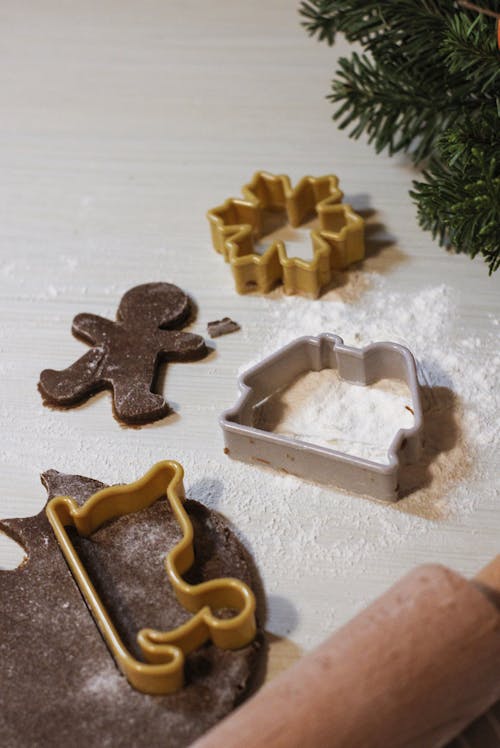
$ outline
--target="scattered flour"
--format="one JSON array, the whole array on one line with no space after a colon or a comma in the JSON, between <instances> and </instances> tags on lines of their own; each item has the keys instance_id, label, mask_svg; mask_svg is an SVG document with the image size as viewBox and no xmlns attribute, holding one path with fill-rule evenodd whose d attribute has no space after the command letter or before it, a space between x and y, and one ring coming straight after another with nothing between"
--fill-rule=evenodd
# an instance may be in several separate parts
<instances>
[{"instance_id":1,"label":"scattered flour","mask_svg":"<svg viewBox=\"0 0 500 748\"><path fill-rule=\"evenodd\" d=\"M260 405L254 421L259 428L296 439L381 463L388 463L388 449L397 431L402 428L410 428L414 422L411 396L405 383L382 380L370 387L351 384L340 379L336 371L325 370L318 372L308 372L282 391L271 396Z\"/></svg>"},{"instance_id":2,"label":"scattered flour","mask_svg":"<svg viewBox=\"0 0 500 748\"><path fill-rule=\"evenodd\" d=\"M226 515L255 558L268 597L267 629L278 636L290 636L302 647L313 645L402 573L403 568L428 559L432 547L436 558L452 558L457 528L478 509L478 497L488 493L475 487L487 484L495 494L494 454L499 436L499 377L498 328L493 320L481 337L459 335L455 327L458 306L453 292L444 284L411 293L389 290L387 282L374 275L371 288L354 304L330 297L312 301L298 297L252 298L255 323L246 325L231 350L240 352L229 360L221 354L207 366L202 401L184 405L180 417L173 416L171 423L135 430L121 428L110 418L108 396L102 393L88 405L65 414L44 409L34 385L39 371L18 369L4 373L12 392L21 387L27 405L20 410L13 397L0 400L0 430L10 436L0 445L0 464L6 489L16 481L29 499L16 503L15 514L34 513L33 496L41 508L45 494L36 481L36 471L49 468L88 475L110 483L134 480L155 461L168 457L179 460L185 466L187 494ZM426 446L421 463L407 473L403 485L406 499L393 506L335 491L266 469L233 461L224 456L217 417L220 412L220 376L231 386L237 373L296 337L321 332L337 333L350 345L359 347L376 340L391 340L407 345L417 358L425 415ZM356 419L346 415L339 434L319 429L334 420L327 409L323 414L313 398L298 420L284 421L291 432L342 440ZM364 406L376 414L377 429L393 431L395 416L407 418L398 405L385 403L386 389L362 388ZM3 329L1 346L11 351L9 361L31 341L19 341L19 329ZM203 426L205 443L200 436L194 446L188 436ZM200 376L195 366L185 367L182 377ZM334 385L325 380L320 387L336 392ZM166 389L172 398L172 379ZM366 437L358 431L358 443Z\"/></svg>"}]
</instances>

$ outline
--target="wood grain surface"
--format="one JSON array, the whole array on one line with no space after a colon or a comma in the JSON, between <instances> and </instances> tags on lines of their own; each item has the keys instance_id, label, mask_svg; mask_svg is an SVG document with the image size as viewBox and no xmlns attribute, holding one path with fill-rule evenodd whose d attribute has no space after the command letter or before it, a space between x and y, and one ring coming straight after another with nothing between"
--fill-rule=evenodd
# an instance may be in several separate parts
<instances>
[{"instance_id":1,"label":"wood grain surface","mask_svg":"<svg viewBox=\"0 0 500 748\"><path fill-rule=\"evenodd\" d=\"M38 475L49 467L110 481L117 465L96 475L91 446L94 439L110 434L132 459L124 480L136 478L142 447L167 458L194 448L219 458L222 447L216 416L235 400L237 371L254 356L240 334L221 338L208 362L172 367L167 374L168 397L183 408L167 425L138 431L123 430L110 418L108 398L101 396L90 406L62 414L44 409L35 385L44 366L63 367L83 351L69 333L71 318L81 311L113 316L121 294L136 283L157 280L173 281L193 295L199 310L193 332L204 332L207 321L229 315L253 333L261 326L252 296L236 296L228 270L211 248L205 211L235 193L257 168L290 175L294 181L305 174L337 173L349 200L359 209L370 208L383 228L383 246L371 253L361 269L383 275L390 289L412 292L441 281L454 288L460 300L455 336L479 334L500 312L499 277L489 278L484 263L447 255L418 226L408 190L417 173L405 159L377 156L364 141L353 142L331 122L331 106L325 99L337 57L348 50L342 39L333 50L308 38L301 27L296 5L288 0L245 2L188 0L73 0L5 0L0 6L0 108L0 286L2 402L0 406L0 517L36 514L45 499ZM498 552L500 521L497 487L477 476L469 487L476 497L476 511L460 518L445 518L392 552L375 552L364 572L338 579L333 568L326 571L321 594L307 577L270 610L270 677L298 657L303 647L319 643L326 633L324 621L315 616L316 595L330 594L337 627L417 563L440 561L469 576ZM0 545L0 567L16 565L23 554L4 538ZM481 737L458 745L497 746ZM297 610L301 629L295 633L289 611ZM486 728L498 735L498 717L493 714ZM222 509L237 527L238 513L223 505Z\"/></svg>"}]
</instances>

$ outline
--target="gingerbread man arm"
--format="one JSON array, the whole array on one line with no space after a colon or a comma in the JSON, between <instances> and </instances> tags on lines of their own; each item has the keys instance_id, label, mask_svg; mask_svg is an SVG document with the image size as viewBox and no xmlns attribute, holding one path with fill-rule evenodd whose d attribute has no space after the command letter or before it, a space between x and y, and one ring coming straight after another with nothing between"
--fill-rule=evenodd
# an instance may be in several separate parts
<instances>
[{"instance_id":1,"label":"gingerbread man arm","mask_svg":"<svg viewBox=\"0 0 500 748\"><path fill-rule=\"evenodd\" d=\"M72 325L72 331L75 336L86 341L93 345L101 343L106 334L109 335L115 326L116 323L100 316L86 313L80 313L74 319Z\"/></svg>"},{"instance_id":2,"label":"gingerbread man arm","mask_svg":"<svg viewBox=\"0 0 500 748\"><path fill-rule=\"evenodd\" d=\"M94 347L66 369L60 371L49 369L42 371L38 386L39 390L46 401L55 405L66 406L74 405L81 401L94 392L104 383L102 379L102 369L105 358L105 350L100 347Z\"/></svg>"},{"instance_id":3,"label":"gingerbread man arm","mask_svg":"<svg viewBox=\"0 0 500 748\"><path fill-rule=\"evenodd\" d=\"M195 334L178 331L168 330L170 331L160 331L160 345L158 354L162 357L178 361L195 359L203 357L207 352L207 348L204 339L200 336Z\"/></svg>"}]
</instances>

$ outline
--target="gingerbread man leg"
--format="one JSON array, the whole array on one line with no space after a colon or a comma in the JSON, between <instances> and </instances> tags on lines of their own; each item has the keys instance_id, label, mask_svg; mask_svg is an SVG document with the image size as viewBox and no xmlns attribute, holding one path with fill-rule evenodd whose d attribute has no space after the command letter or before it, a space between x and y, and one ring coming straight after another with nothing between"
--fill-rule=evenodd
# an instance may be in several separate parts
<instances>
[{"instance_id":1,"label":"gingerbread man leg","mask_svg":"<svg viewBox=\"0 0 500 748\"><path fill-rule=\"evenodd\" d=\"M38 387L45 400L54 405L68 406L76 404L100 389L104 383L101 377L102 367L105 356L104 350L97 346L89 351L68 368L59 371L50 369L42 370Z\"/></svg>"},{"instance_id":2,"label":"gingerbread man leg","mask_svg":"<svg viewBox=\"0 0 500 748\"><path fill-rule=\"evenodd\" d=\"M140 424L157 420L168 414L170 410L168 404L161 395L152 393L147 383L127 380L113 381L113 398L115 415L119 420L129 424Z\"/></svg>"}]
</instances>

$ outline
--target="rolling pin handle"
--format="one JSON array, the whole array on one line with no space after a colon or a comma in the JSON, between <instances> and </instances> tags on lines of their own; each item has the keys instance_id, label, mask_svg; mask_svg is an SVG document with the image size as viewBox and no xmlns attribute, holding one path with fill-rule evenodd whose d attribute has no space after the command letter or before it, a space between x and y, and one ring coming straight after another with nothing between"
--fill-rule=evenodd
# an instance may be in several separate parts
<instances>
[{"instance_id":1,"label":"rolling pin handle","mask_svg":"<svg viewBox=\"0 0 500 748\"><path fill-rule=\"evenodd\" d=\"M496 607L500 609L500 555L497 555L494 559L475 576L472 582L477 588L481 590Z\"/></svg>"}]
</instances>

